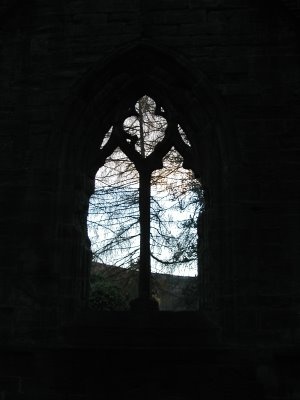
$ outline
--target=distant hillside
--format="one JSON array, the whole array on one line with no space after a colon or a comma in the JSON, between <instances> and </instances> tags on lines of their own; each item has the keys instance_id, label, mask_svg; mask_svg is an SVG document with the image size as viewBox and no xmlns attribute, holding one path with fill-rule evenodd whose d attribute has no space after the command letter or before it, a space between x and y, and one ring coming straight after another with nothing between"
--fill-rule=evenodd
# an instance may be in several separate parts
<instances>
[{"instance_id":1,"label":"distant hillside","mask_svg":"<svg viewBox=\"0 0 300 400\"><path fill-rule=\"evenodd\" d=\"M181 276L168 274L152 273L152 294L158 301L160 306L160 310L185 311L198 309L197 282L197 277ZM130 300L136 298L138 295L138 270L127 269L101 263L93 262L91 269L91 274L99 274L118 286L123 293L127 293Z\"/></svg>"}]
</instances>

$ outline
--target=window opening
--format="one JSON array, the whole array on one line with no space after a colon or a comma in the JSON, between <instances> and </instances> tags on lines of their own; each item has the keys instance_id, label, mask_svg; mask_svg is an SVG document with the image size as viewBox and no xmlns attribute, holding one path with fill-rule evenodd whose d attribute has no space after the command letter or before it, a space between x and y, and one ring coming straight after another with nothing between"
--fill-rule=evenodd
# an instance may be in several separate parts
<instances>
[{"instance_id":1,"label":"window opening","mask_svg":"<svg viewBox=\"0 0 300 400\"><path fill-rule=\"evenodd\" d=\"M155 265L162 264L166 268L176 265L197 265L197 219L203 208L203 194L200 182L193 177L193 158L191 146L187 136L179 124L172 119L161 106L148 96L143 96L105 135L100 148L99 157L100 169L96 179L96 194L91 198L89 231L97 237L97 228L104 223L93 218L93 214L99 214L99 206L106 215L106 233L97 259L102 260L105 252L115 253L117 263L122 266L129 265L133 268L138 268L138 298L145 304L152 301L151 280L151 260ZM178 211L185 211L185 217L179 219L179 212L172 219L172 212L177 206Z\"/></svg>"}]
</instances>

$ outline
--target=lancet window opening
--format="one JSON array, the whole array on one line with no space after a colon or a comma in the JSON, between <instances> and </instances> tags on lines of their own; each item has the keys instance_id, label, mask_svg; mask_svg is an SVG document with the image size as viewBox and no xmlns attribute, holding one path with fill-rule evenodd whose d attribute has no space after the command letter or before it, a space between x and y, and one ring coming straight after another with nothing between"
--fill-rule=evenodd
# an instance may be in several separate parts
<instances>
[{"instance_id":1,"label":"lancet window opening","mask_svg":"<svg viewBox=\"0 0 300 400\"><path fill-rule=\"evenodd\" d=\"M105 164L107 159L118 149L122 151L127 158L132 162L138 174L139 183L138 187L139 201L138 199L139 213L140 235L139 252L139 298L148 300L151 296L151 264L150 233L151 217L150 213L151 189L151 178L155 172L161 170L164 165L164 159L168 153L174 150L182 157L182 167L191 170L195 170L193 151L190 143L185 133L176 120L160 103L153 100L148 96L143 96L122 114L103 138L98 157L98 164L100 168ZM156 129L148 130L146 121L144 121L145 115L156 121Z\"/></svg>"}]
</instances>

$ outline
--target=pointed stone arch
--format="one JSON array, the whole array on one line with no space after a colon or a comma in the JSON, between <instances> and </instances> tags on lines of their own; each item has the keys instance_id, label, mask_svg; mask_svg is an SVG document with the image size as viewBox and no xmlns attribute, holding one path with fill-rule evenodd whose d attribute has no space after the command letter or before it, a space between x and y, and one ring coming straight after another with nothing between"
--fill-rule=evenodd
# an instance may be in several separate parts
<instances>
[{"instance_id":1,"label":"pointed stone arch","mask_svg":"<svg viewBox=\"0 0 300 400\"><path fill-rule=\"evenodd\" d=\"M80 166L80 169L87 171L93 169L91 154L95 148L95 144L99 143L116 115L139 97L146 93L166 104L190 134L190 138L197 148L201 159L206 158L203 149L208 150L207 137L214 141L215 146L211 154L217 162L223 174L227 172L229 167L229 153L236 152L232 125L225 106L215 88L208 81L202 73L181 56L167 49L146 42L117 51L109 58L97 65L77 82L66 100L66 108L63 112L63 122L58 140L60 140L59 146L61 150L59 164L65 168ZM54 145L57 150L58 145L57 140ZM199 163L199 168L204 172Z\"/></svg>"},{"instance_id":2,"label":"pointed stone arch","mask_svg":"<svg viewBox=\"0 0 300 400\"><path fill-rule=\"evenodd\" d=\"M78 289L83 299L87 296L89 253L89 242L87 237L86 222L89 197L93 190L93 181L99 166L97 158L98 150L102 139L119 115L142 95L147 94L169 111L183 128L191 143L197 163L197 176L202 182L206 197L206 211L199 225L202 243L202 265L200 277L201 285L202 306L210 310L211 314L217 318L221 294L224 290L222 283L223 276L231 274L230 266L229 235L224 235L225 227L230 219L230 211L224 209L226 204L230 202L230 184L235 162L239 156L236 146L234 130L226 107L218 93L201 72L181 56L171 51L149 43L144 42L118 51L108 59L96 66L78 81L66 101L66 108L63 113L63 122L54 140L49 143L48 155L45 159L46 168L55 168L59 170L60 187L71 186L74 193L71 207L68 211L69 219L63 222L71 231L69 241L76 237L76 255L73 259L73 276L79 276ZM64 202L64 194L58 193L58 202ZM61 226L58 230L64 231L65 227ZM60 263L69 255L65 254Z\"/></svg>"}]
</instances>

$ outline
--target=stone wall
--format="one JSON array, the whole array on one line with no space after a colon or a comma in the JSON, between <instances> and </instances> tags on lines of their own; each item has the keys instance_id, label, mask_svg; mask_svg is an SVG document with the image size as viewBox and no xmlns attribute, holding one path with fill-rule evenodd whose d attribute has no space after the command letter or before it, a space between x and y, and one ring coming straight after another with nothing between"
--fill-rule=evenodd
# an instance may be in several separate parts
<instances>
[{"instance_id":1,"label":"stone wall","mask_svg":"<svg viewBox=\"0 0 300 400\"><path fill-rule=\"evenodd\" d=\"M93 177L97 163L95 150L113 117L113 110L130 97L128 90L135 95L136 77L141 66L158 94L174 106L174 115L182 120L199 156L199 173L206 192L206 212L203 219L201 290L203 308L233 340L247 341L260 340L275 343L299 341L299 270L299 207L297 167L299 163L299 35L295 8L288 9L286 2L267 2L236 0L209 0L95 1L91 0L43 1L2 1L0 8L1 32L0 152L1 248L0 282L1 304L1 337L5 340L33 340L54 334L63 321L73 318L77 311L85 307L90 254L86 228L88 199L93 190ZM148 50L148 66L144 60Z\"/></svg>"}]
</instances>

